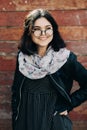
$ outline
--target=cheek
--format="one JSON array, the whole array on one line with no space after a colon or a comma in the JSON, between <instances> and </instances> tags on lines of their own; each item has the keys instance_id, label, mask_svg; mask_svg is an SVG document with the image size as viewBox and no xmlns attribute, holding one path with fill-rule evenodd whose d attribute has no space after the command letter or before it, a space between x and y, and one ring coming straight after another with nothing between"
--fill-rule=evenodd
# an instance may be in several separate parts
<instances>
[{"instance_id":1,"label":"cheek","mask_svg":"<svg viewBox=\"0 0 87 130\"><path fill-rule=\"evenodd\" d=\"M37 44L40 44L46 42L44 43L48 44L52 41L53 37L53 36L48 37L45 41L43 41L36 37L32 35L31 34L32 41Z\"/></svg>"},{"instance_id":2,"label":"cheek","mask_svg":"<svg viewBox=\"0 0 87 130\"><path fill-rule=\"evenodd\" d=\"M39 40L37 38L33 37L32 36L32 41L37 44Z\"/></svg>"},{"instance_id":3,"label":"cheek","mask_svg":"<svg viewBox=\"0 0 87 130\"><path fill-rule=\"evenodd\" d=\"M48 38L48 42L50 43L53 39L53 36L52 36Z\"/></svg>"},{"instance_id":4,"label":"cheek","mask_svg":"<svg viewBox=\"0 0 87 130\"><path fill-rule=\"evenodd\" d=\"M51 42L53 39L53 34L51 37Z\"/></svg>"},{"instance_id":5,"label":"cheek","mask_svg":"<svg viewBox=\"0 0 87 130\"><path fill-rule=\"evenodd\" d=\"M36 36L31 35L31 38L34 43L37 43L38 42L38 38L34 37Z\"/></svg>"}]
</instances>

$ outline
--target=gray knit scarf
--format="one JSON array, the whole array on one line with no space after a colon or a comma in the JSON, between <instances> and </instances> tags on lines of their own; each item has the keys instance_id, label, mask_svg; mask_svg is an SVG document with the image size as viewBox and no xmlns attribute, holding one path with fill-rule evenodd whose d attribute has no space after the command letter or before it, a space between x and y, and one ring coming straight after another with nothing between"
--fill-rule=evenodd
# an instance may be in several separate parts
<instances>
[{"instance_id":1,"label":"gray knit scarf","mask_svg":"<svg viewBox=\"0 0 87 130\"><path fill-rule=\"evenodd\" d=\"M69 56L70 52L70 51L65 48L60 49L58 52L56 52L51 48L49 48L44 56L42 57L37 54L32 55L30 56L26 55L21 52L20 51L18 59L19 65L19 71L25 76L31 79L39 79L44 77L50 73L50 74L54 73L62 67L66 62Z\"/></svg>"}]
</instances>

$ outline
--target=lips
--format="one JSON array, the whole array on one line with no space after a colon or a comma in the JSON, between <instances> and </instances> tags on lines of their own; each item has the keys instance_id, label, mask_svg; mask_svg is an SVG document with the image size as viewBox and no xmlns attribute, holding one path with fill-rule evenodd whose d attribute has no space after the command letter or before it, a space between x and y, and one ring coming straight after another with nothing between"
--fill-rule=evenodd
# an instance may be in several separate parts
<instances>
[{"instance_id":1,"label":"lips","mask_svg":"<svg viewBox=\"0 0 87 130\"><path fill-rule=\"evenodd\" d=\"M38 38L41 40L46 40L48 38L45 36L43 37Z\"/></svg>"}]
</instances>

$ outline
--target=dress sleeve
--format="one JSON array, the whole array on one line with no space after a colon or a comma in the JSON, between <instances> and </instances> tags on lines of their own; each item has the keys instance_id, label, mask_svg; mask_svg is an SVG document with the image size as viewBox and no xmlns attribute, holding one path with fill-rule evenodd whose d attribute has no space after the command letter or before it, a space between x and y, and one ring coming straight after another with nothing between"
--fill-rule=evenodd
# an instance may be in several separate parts
<instances>
[{"instance_id":1,"label":"dress sleeve","mask_svg":"<svg viewBox=\"0 0 87 130\"><path fill-rule=\"evenodd\" d=\"M18 55L16 58L16 67L14 75L13 83L11 87L12 95L11 100L12 114L12 126L14 129L14 123L17 112L17 91L18 77Z\"/></svg>"},{"instance_id":2,"label":"dress sleeve","mask_svg":"<svg viewBox=\"0 0 87 130\"><path fill-rule=\"evenodd\" d=\"M79 62L77 60L76 55L75 58L71 58L71 62L73 70L72 68L72 78L76 81L77 81L80 87L80 88L71 94L72 108L73 106L73 108L78 106L82 103L87 100L87 71L85 67Z\"/></svg>"}]
</instances>

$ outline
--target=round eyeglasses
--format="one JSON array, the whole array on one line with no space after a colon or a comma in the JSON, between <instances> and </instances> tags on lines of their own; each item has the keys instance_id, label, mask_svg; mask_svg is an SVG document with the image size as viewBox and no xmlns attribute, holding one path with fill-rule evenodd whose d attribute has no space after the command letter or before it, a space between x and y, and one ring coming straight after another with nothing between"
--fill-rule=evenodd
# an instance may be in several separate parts
<instances>
[{"instance_id":1,"label":"round eyeglasses","mask_svg":"<svg viewBox=\"0 0 87 130\"><path fill-rule=\"evenodd\" d=\"M50 36L53 34L53 30L50 26L50 28L48 28L44 30L38 29L39 28L34 28L32 31L35 36L38 37L44 34Z\"/></svg>"}]
</instances>

